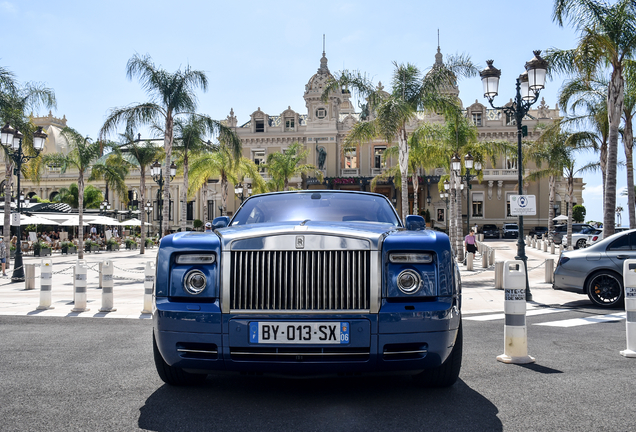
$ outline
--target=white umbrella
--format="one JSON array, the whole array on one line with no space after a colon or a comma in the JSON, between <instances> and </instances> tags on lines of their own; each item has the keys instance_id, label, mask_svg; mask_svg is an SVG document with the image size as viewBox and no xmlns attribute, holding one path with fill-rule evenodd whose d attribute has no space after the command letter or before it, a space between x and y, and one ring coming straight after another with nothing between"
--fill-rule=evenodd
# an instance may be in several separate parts
<instances>
[{"instance_id":1,"label":"white umbrella","mask_svg":"<svg viewBox=\"0 0 636 432\"><path fill-rule=\"evenodd\" d=\"M79 216L73 216L75 217L70 217L70 218L60 222L59 223L60 226L79 226ZM89 226L90 224L85 221L84 220L83 226Z\"/></svg>"},{"instance_id":2,"label":"white umbrella","mask_svg":"<svg viewBox=\"0 0 636 432\"><path fill-rule=\"evenodd\" d=\"M568 216L564 215L560 215L554 218L553 217L553 221L566 221L568 220Z\"/></svg>"},{"instance_id":3,"label":"white umbrella","mask_svg":"<svg viewBox=\"0 0 636 432\"><path fill-rule=\"evenodd\" d=\"M117 220L113 218L105 216L96 216L90 215L92 216L86 216L85 215L84 220L89 222L90 224L105 225L114 225L119 226L120 222Z\"/></svg>"},{"instance_id":4,"label":"white umbrella","mask_svg":"<svg viewBox=\"0 0 636 432\"><path fill-rule=\"evenodd\" d=\"M120 225L125 226L141 226L141 221L138 219L134 218L129 220L120 222ZM152 226L152 224L147 222L144 222L144 226Z\"/></svg>"},{"instance_id":5,"label":"white umbrella","mask_svg":"<svg viewBox=\"0 0 636 432\"><path fill-rule=\"evenodd\" d=\"M22 214L20 216L20 224L23 225L59 225L58 222L49 219L36 215L29 216Z\"/></svg>"}]
</instances>

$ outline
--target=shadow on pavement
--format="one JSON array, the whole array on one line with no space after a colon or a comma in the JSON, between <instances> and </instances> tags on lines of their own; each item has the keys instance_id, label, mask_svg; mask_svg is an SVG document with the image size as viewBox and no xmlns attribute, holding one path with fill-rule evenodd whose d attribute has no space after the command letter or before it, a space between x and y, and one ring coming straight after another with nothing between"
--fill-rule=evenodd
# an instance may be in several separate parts
<instances>
[{"instance_id":1,"label":"shadow on pavement","mask_svg":"<svg viewBox=\"0 0 636 432\"><path fill-rule=\"evenodd\" d=\"M196 387L176 387L165 385L156 390L146 401L140 412L138 426L144 430L161 431L208 430L274 430L278 431L319 430L375 431L384 430L486 430L493 431L502 430L502 424L497 416L498 410L494 404L459 380L453 387L444 389L424 389L416 387L407 376L387 377L308 379L280 379L265 377L249 377L237 375L210 375L204 385Z\"/></svg>"}]
</instances>

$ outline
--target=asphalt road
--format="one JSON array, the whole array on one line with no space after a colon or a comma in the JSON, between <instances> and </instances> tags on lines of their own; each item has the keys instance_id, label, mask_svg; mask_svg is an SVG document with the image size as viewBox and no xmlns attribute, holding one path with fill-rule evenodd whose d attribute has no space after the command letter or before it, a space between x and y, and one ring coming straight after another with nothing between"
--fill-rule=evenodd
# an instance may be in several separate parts
<instances>
[{"instance_id":1,"label":"asphalt road","mask_svg":"<svg viewBox=\"0 0 636 432\"><path fill-rule=\"evenodd\" d=\"M100 431L150 430L155 431L331 431L397 431L589 430L622 431L635 429L636 359L623 358L618 352L625 348L625 320L570 327L541 326L536 324L605 314L609 311L590 308L583 302L580 306L568 311L528 317L529 353L538 359L536 364L525 366L501 364L494 359L503 352L503 321L499 319L484 321L464 320L464 360L459 382L447 389L419 389L406 377L363 377L332 379L287 379L233 375L211 375L203 386L179 389L163 384L155 373L151 345L152 324L149 320L52 318L0 316L0 431Z\"/></svg>"}]
</instances>

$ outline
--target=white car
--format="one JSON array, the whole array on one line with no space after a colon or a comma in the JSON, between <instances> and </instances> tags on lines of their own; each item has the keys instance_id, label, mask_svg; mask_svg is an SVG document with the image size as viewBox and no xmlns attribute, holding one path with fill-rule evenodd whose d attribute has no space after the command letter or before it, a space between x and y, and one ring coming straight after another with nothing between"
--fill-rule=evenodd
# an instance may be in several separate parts
<instances>
[{"instance_id":1,"label":"white car","mask_svg":"<svg viewBox=\"0 0 636 432\"><path fill-rule=\"evenodd\" d=\"M602 228L598 228L594 233L588 235L587 241L586 242L586 246L589 246L603 239L603 230ZM615 229L615 233L622 232L630 229L626 227L616 227Z\"/></svg>"}]
</instances>

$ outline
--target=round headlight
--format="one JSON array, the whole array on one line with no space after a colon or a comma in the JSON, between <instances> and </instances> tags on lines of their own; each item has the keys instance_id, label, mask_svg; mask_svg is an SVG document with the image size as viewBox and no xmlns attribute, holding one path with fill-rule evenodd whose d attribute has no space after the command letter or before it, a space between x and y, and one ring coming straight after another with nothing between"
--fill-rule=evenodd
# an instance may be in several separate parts
<instances>
[{"instance_id":1,"label":"round headlight","mask_svg":"<svg viewBox=\"0 0 636 432\"><path fill-rule=\"evenodd\" d=\"M414 294L419 290L421 281L420 277L418 273L412 270L404 270L398 275L397 280L397 285L400 290L401 291L406 294Z\"/></svg>"},{"instance_id":2,"label":"round headlight","mask_svg":"<svg viewBox=\"0 0 636 432\"><path fill-rule=\"evenodd\" d=\"M199 270L192 270L186 274L184 282L184 289L189 293L195 295L199 294L206 288L207 280L204 274Z\"/></svg>"}]
</instances>

